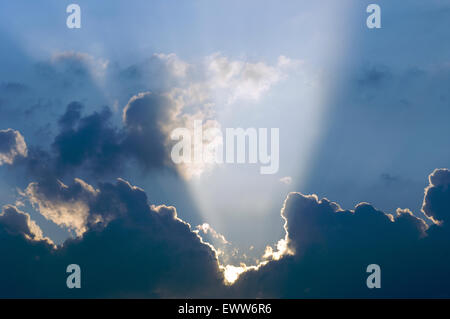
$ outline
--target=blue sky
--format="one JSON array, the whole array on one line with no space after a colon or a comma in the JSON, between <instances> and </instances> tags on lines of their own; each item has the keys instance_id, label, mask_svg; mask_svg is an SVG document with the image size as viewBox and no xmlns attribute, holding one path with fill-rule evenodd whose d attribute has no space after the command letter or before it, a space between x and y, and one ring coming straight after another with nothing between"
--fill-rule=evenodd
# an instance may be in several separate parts
<instances>
[{"instance_id":1,"label":"blue sky","mask_svg":"<svg viewBox=\"0 0 450 319\"><path fill-rule=\"evenodd\" d=\"M107 217L96 215L92 205L101 205L91 198L91 188L104 192L111 191L118 177L143 190L152 205L176 206L177 216L194 228L207 222L214 231L208 232L213 245L223 245L219 262L245 262L248 266L259 264L268 246L275 250L286 233L280 213L289 193L316 194L339 204L342 209L351 210L361 202L367 202L380 211L395 215L396 208L404 208L431 224L432 213L426 215L421 211L429 176L436 168L447 168L450 161L450 94L450 4L446 1L377 1L382 10L382 29L367 29L367 1L277 1L135 1L131 4L124 1L77 1L81 8L82 29L67 29L66 24L68 1L47 1L38 2L8 1L0 4L0 39L3 49L0 54L0 130L13 129L23 135L29 153L11 164L0 165L0 205L13 205L29 214L48 238L61 245L69 236L76 237L92 230L96 216L107 223ZM195 116L218 123L223 128L280 128L280 169L275 175L261 175L256 165L224 165L207 169L199 176L188 178L160 155L167 151L166 131ZM146 92L161 96L172 93L183 99L183 110L174 117L175 107L148 97ZM150 109L126 122L127 108L140 110L140 103L148 103ZM236 67L237 76L230 80L222 72ZM246 67L257 75L249 78ZM51 193L59 187L62 194ZM224 68L214 73L217 65Z\"/></svg>"},{"instance_id":2,"label":"blue sky","mask_svg":"<svg viewBox=\"0 0 450 319\"><path fill-rule=\"evenodd\" d=\"M4 80L22 82L16 68L27 68L28 73L34 64L51 59L56 54L68 51L83 52L95 58L110 61L110 67L126 68L143 61L156 53L174 53L181 59L193 64L200 63L206 57L218 52L230 59L254 62L263 62L273 66L281 55L294 60L305 61L305 67L299 72L290 72L289 76L257 101L237 101L232 113L222 105L218 105L218 112L223 126L238 127L286 127L280 131L284 140L282 151L282 173L288 176L298 173L297 157L307 158L306 152L310 152L309 135L299 141L290 138L298 124L294 119L301 116L304 109L319 121L315 108L321 108L318 95L327 95L326 78L346 51L347 39L352 33L349 20L363 20L364 15L354 17L356 8L352 8L347 4L337 5L330 1L326 2L327 9L307 3L300 5L294 1L281 7L275 1L242 3L201 1L185 2L136 2L132 7L120 1L114 1L105 6L91 2L79 3L82 9L82 29L72 30L65 27L65 4L51 1L44 11L39 4L7 3L12 7L2 11L5 37L12 43L6 59L13 59L4 65L12 68L11 75ZM234 222L227 220L214 220L215 216L248 216L248 222L257 217L265 218L269 215L278 222L278 211L288 189L277 181L283 176L261 179L255 171L243 176L238 172L234 176L248 189L248 193L240 198L230 190L225 201L221 200L222 194L210 194L214 205L205 206L204 210L219 210L215 213L203 212L209 215L207 221L223 224L220 230L241 237L239 230L233 234ZM77 92L69 92L71 96L64 99L86 99L87 108L95 109L114 103L110 92L90 92L76 97ZM260 190L273 197L259 211L251 212L245 203L260 197ZM228 177L218 176L218 189L228 188L234 182ZM314 92L304 85L313 75L320 82ZM140 92L128 91L119 101L119 108L123 108L130 96ZM207 184L214 178L199 181L199 193L212 188ZM261 223L260 245L266 245L265 225ZM262 189L251 189L260 182L268 185ZM178 202L172 198L157 198L155 200ZM54 111L56 117L63 112L65 105L61 105L61 111ZM248 242L247 234L238 241ZM6 12L14 12L14 19ZM322 19L316 19L317 14L322 15ZM273 240L280 235L275 232ZM239 204L229 206L232 201ZM281 223L278 232L282 232Z\"/></svg>"}]
</instances>

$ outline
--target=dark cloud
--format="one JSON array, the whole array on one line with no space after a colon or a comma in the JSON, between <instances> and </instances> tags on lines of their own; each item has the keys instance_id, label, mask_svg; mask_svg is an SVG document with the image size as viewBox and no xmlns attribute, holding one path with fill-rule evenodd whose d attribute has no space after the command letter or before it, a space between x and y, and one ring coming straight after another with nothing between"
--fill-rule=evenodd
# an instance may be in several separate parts
<instances>
[{"instance_id":1,"label":"dark cloud","mask_svg":"<svg viewBox=\"0 0 450 319\"><path fill-rule=\"evenodd\" d=\"M0 215L0 224L5 231L12 235L22 235L26 238L33 240L44 240L42 232L38 225L33 221L27 213L20 211L17 207L10 205L6 205L3 209Z\"/></svg>"},{"instance_id":2,"label":"dark cloud","mask_svg":"<svg viewBox=\"0 0 450 319\"><path fill-rule=\"evenodd\" d=\"M63 171L84 165L93 173L100 175L112 171L120 171L121 165L121 160L123 149L121 132L110 123L112 114L109 108L105 107L103 110L84 117L81 116L82 105L75 102L68 105L66 113L59 120L61 131L55 138L52 146L56 154L57 171Z\"/></svg>"},{"instance_id":3,"label":"dark cloud","mask_svg":"<svg viewBox=\"0 0 450 319\"><path fill-rule=\"evenodd\" d=\"M81 114L83 107L83 105L79 102L75 101L73 102L72 102L67 105L66 112L59 118L58 123L63 131L69 130L74 128L74 127L81 118Z\"/></svg>"},{"instance_id":4,"label":"dark cloud","mask_svg":"<svg viewBox=\"0 0 450 319\"><path fill-rule=\"evenodd\" d=\"M18 131L10 129L6 130L0 130L0 166L4 164L13 164L17 156L18 157L27 157L27 146L23 137Z\"/></svg>"},{"instance_id":5,"label":"dark cloud","mask_svg":"<svg viewBox=\"0 0 450 319\"><path fill-rule=\"evenodd\" d=\"M447 169L441 169L439 170L435 170L429 177L429 185L425 191L425 196L422 209L425 214L430 217L440 222L444 222L450 220L450 177L450 171Z\"/></svg>"},{"instance_id":6,"label":"dark cloud","mask_svg":"<svg viewBox=\"0 0 450 319\"><path fill-rule=\"evenodd\" d=\"M47 295L47 283L55 280L51 277L56 274L51 271L47 271L48 263L47 261L52 255L53 246L45 241L33 241L29 239L22 233L24 228L22 223L20 227L14 231L11 230L11 223L7 227L3 221L0 225L0 256L2 256L0 264L1 273L0 276L0 298L29 297L38 297Z\"/></svg>"},{"instance_id":7,"label":"dark cloud","mask_svg":"<svg viewBox=\"0 0 450 319\"><path fill-rule=\"evenodd\" d=\"M120 179L115 183L102 183L96 189L80 180L68 186L56 181L48 184L36 183L30 185L26 195L35 203L42 202L38 209L45 215L50 216L44 210L52 210L55 216L76 218L88 216L82 236L67 240L62 247L55 248L48 242L31 236L30 220L26 214L11 206L6 207L0 218L0 254L8 257L0 263L0 297L235 297L273 297L290 298L315 297L450 297L450 285L450 231L447 224L450 210L450 172L444 168L433 172L424 199L424 212L442 222L428 226L408 210L398 209L394 215L387 214L366 203L359 204L351 211L341 209L339 205L326 199L319 200L316 196L291 193L286 200L281 213L285 223L287 249L282 257L243 274L232 287L223 284L223 275L214 250L202 242L197 234L189 225L178 218L174 207L149 205L145 192ZM71 290L65 287L65 267L73 263L80 264L82 271L82 288ZM370 264L381 265L381 289L367 289L366 284L366 267Z\"/></svg>"},{"instance_id":8,"label":"dark cloud","mask_svg":"<svg viewBox=\"0 0 450 319\"><path fill-rule=\"evenodd\" d=\"M22 235L29 233L22 213L15 211L10 213L11 207L7 208L5 216L0 215L0 254L5 257L0 264L0 297L173 297L210 296L214 289L221 286L222 278L215 252L208 246L202 243L196 233L192 231L189 225L177 218L175 207L149 205L146 194L140 189L122 180L118 180L116 184L104 183L95 191L81 181L77 181L72 185L64 187L38 184L33 185L33 196L39 196L47 202L47 209L57 209L75 202L84 203L87 214L103 218L92 219L82 237L66 241L63 247L56 248L43 241L31 240ZM65 285L67 275L65 271L68 264L79 264L82 271L82 289L69 290ZM64 214L84 214L79 210L67 210ZM105 223L105 216L109 217L109 222ZM17 214L13 219L10 214Z\"/></svg>"},{"instance_id":9,"label":"dark cloud","mask_svg":"<svg viewBox=\"0 0 450 319\"><path fill-rule=\"evenodd\" d=\"M113 124L112 113L110 107L105 107L100 111L96 111L89 115L83 116L83 104L75 101L68 104L66 111L58 120L59 132L55 137L51 147L51 152L39 147L31 147L27 160L20 163L25 164L32 176L39 176L44 178L49 175L57 177L62 177L68 174L72 176L77 169L96 177L113 175L117 176L129 161L136 161L146 171L156 168L173 170L173 165L169 157L169 151L167 145L167 134L165 126L170 124L170 114L174 109L175 103L167 97L160 95L148 93L142 93L130 99L123 112L123 127L118 127ZM5 131L5 140L3 144L7 144Z\"/></svg>"},{"instance_id":10,"label":"dark cloud","mask_svg":"<svg viewBox=\"0 0 450 319\"><path fill-rule=\"evenodd\" d=\"M144 167L149 168L153 166L160 167L171 166L168 149L166 144L167 140L167 134L164 130L170 123L170 115L174 110L175 106L174 101L165 96L148 93L142 93L130 99L124 110L123 119L127 134L125 138L124 146L127 151L135 156Z\"/></svg>"},{"instance_id":11,"label":"dark cloud","mask_svg":"<svg viewBox=\"0 0 450 319\"><path fill-rule=\"evenodd\" d=\"M426 193L424 203L424 211L445 221L439 226L434 224L428 228L423 220L413 216L408 210L397 210L395 216L390 216L365 203L357 205L354 211L343 210L336 204L325 199L319 200L314 196L307 196L297 193L290 194L286 200L282 213L286 221L288 248L296 253L276 261L272 261L258 270L245 273L233 288L239 295L249 297L274 297L293 298L316 297L450 297L450 276L448 270L450 266L450 231L445 222L449 218L450 206L450 182L448 170L436 170L430 177L430 185ZM382 289L367 289L366 284L366 267L370 264L379 264L382 271Z\"/></svg>"}]
</instances>

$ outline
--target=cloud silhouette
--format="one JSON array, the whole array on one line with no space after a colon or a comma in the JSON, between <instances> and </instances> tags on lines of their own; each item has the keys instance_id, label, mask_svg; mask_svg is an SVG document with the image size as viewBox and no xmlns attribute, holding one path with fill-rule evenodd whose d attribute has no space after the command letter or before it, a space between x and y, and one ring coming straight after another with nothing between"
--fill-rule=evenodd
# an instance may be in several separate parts
<instances>
[{"instance_id":1,"label":"cloud silhouette","mask_svg":"<svg viewBox=\"0 0 450 319\"><path fill-rule=\"evenodd\" d=\"M27 157L27 146L23 137L18 131L11 129L5 130L0 130L0 166L4 164L13 164L15 159L19 156L23 157Z\"/></svg>"},{"instance_id":2,"label":"cloud silhouette","mask_svg":"<svg viewBox=\"0 0 450 319\"><path fill-rule=\"evenodd\" d=\"M398 209L394 215L384 213L365 203L359 204L351 211L341 209L339 205L326 199L319 200L315 195L290 194L284 204L282 215L285 220L286 240L288 249L291 253L276 261L271 261L256 270L251 270L243 274L233 288L236 294L247 297L315 298L320 297L334 298L359 297L450 297L450 278L449 274L450 258L448 252L450 245L450 231L446 223L450 209L450 188L449 169L439 169L430 174L430 184L426 191L424 201L424 213L431 217L436 217L444 222L429 226L421 219L414 216L409 210ZM382 289L368 289L366 285L366 267L370 264L379 264L382 272Z\"/></svg>"},{"instance_id":3,"label":"cloud silhouette","mask_svg":"<svg viewBox=\"0 0 450 319\"><path fill-rule=\"evenodd\" d=\"M170 149L167 144L167 134L166 127L171 125L169 113L175 109L175 103L165 96L147 93L141 93L131 98L123 113L123 126L118 126L113 124L111 108L107 107L83 117L84 104L75 101L68 104L65 113L58 119L59 133L56 135L49 151L38 147L30 147L28 158L18 163L26 166L31 175L43 179L52 176L61 178L68 175L72 177L77 170L88 174L94 177L117 176L130 161L135 161L146 171L157 168L175 171L169 156ZM18 134L16 148L4 153L0 158L11 165L16 154L27 154L27 149L20 144L23 139L19 132L5 131L4 148L8 147L5 143L12 143L13 134ZM12 141L8 142L7 137Z\"/></svg>"},{"instance_id":4,"label":"cloud silhouette","mask_svg":"<svg viewBox=\"0 0 450 319\"><path fill-rule=\"evenodd\" d=\"M33 240L45 240L42 231L38 225L33 221L27 213L20 211L17 207L10 205L4 206L0 215L0 223L5 231L13 235L22 235L26 238Z\"/></svg>"},{"instance_id":5,"label":"cloud silhouette","mask_svg":"<svg viewBox=\"0 0 450 319\"><path fill-rule=\"evenodd\" d=\"M138 160L144 167L148 168L153 166L160 167L171 166L169 154L170 149L167 146L168 132L165 131L165 127L171 124L171 113L175 111L176 107L175 102L167 96L163 95L148 93L141 93L131 98L125 107L123 113L123 120L126 131L126 136L124 142L124 148Z\"/></svg>"},{"instance_id":6,"label":"cloud silhouette","mask_svg":"<svg viewBox=\"0 0 450 319\"><path fill-rule=\"evenodd\" d=\"M68 174L72 176L111 177L124 176L120 173L133 160L147 172L156 168L176 172L187 179L216 166L210 163L184 163L175 167L169 156L173 143L169 137L172 130L181 126L193 132L194 120L202 121L206 128L220 128L215 111L226 105L230 107L238 101L257 101L301 63L281 55L275 64L268 64L263 61L233 60L219 53L208 56L193 64L184 61L175 54L155 54L142 62L123 68L116 64L84 53L70 51L54 54L50 60L34 64L24 83L8 82L0 87L0 106L7 116L7 121L0 123L20 125L30 145L30 156L27 162L28 173L40 178L50 174L60 178ZM204 141L205 148L216 140L213 136Z\"/></svg>"},{"instance_id":7,"label":"cloud silhouette","mask_svg":"<svg viewBox=\"0 0 450 319\"><path fill-rule=\"evenodd\" d=\"M434 171L429 177L429 185L425 191L425 196L423 204L422 210L427 216L432 218L440 222L444 222L449 219L450 211L450 198L449 194L450 178L450 171L447 169L440 169Z\"/></svg>"},{"instance_id":8,"label":"cloud silhouette","mask_svg":"<svg viewBox=\"0 0 450 319\"><path fill-rule=\"evenodd\" d=\"M145 192L120 179L114 184L110 183L101 184L96 190L79 179L69 186L54 183L49 185L31 184L28 193L32 201L41 201L37 208L44 216L57 220L87 220L84 224L85 230L79 237L67 240L63 246L55 247L39 237L28 215L10 206L6 207L0 218L0 254L9 258L2 258L0 265L0 297L168 297L209 296L212 292L212 287L220 287L223 280L215 252L208 245L204 244L196 233L192 231L190 225L180 220L174 207L149 205ZM65 285L65 268L72 263L80 265L82 272L82 289L70 290ZM66 208L77 203L83 203L85 211Z\"/></svg>"},{"instance_id":9,"label":"cloud silhouette","mask_svg":"<svg viewBox=\"0 0 450 319\"><path fill-rule=\"evenodd\" d=\"M28 214L11 205L5 206L0 215L0 254L7 257L0 262L0 297L212 297L216 296L253 297L450 297L449 253L450 233L448 227L450 175L448 169L437 169L430 175L421 210L430 226L406 209L399 209L390 215L366 203L359 204L352 210L344 210L336 203L310 195L291 193L287 198L281 213L285 224L285 236L274 247L268 246L259 265L249 266L220 264L228 260L235 263L236 255L217 257L217 252L231 254L235 251L223 237L208 226L193 229L178 217L174 207L150 205L144 191L121 179L114 183L99 183L94 186L79 177L67 185L61 181L69 176L120 176L122 166L133 160L146 169L174 169L168 157L168 132L178 126L190 128L189 123L196 119L213 122L214 116L210 91L219 91L220 103L230 104L239 99L256 100L285 76L285 68L293 62L281 57L277 65L271 66L258 62L232 61L220 55L210 56L199 70L172 55L156 55L141 66L124 71L108 69L107 64L84 55L66 53L55 57L51 63L38 66L38 74L45 86L57 85L59 90L68 96L71 90L96 91L99 85L115 85L114 75L125 80L124 87L133 87L123 95L127 97L120 124L114 116L115 107L89 110L82 103L71 100L63 114L59 114L57 130L49 149L26 145L21 133L11 129L0 131L0 164L25 164L34 180L25 189L23 195L42 216L59 226L73 231L74 237L55 247ZM398 75L387 67L368 68L356 83L365 94L399 80ZM65 286L66 266L73 263L80 264L82 271L82 290L70 290ZM382 289L370 290L365 286L367 264L380 264L382 272ZM31 94L28 86L9 84L3 88L6 103L10 103L19 91ZM157 79L159 72L167 75L159 88L163 93L148 92L147 78ZM239 278L233 286L223 284L226 271ZM386 173L381 179L392 184L396 180ZM413 78L424 76L419 72L414 72ZM201 236L216 245L205 244Z\"/></svg>"},{"instance_id":10,"label":"cloud silhouette","mask_svg":"<svg viewBox=\"0 0 450 319\"><path fill-rule=\"evenodd\" d=\"M91 172L100 175L108 173L113 169L118 170L121 168L121 160L123 155L121 143L123 139L120 132L110 123L112 113L108 107L103 108L100 112L95 112L83 118L81 114L82 106L79 102L72 102L67 107L66 111L59 120L60 128L60 133L56 136L52 146L56 154L56 164L59 172L63 172L83 165Z\"/></svg>"},{"instance_id":11,"label":"cloud silhouette","mask_svg":"<svg viewBox=\"0 0 450 319\"><path fill-rule=\"evenodd\" d=\"M424 214L440 221L429 226L406 209L399 209L393 214L387 214L366 203L360 203L352 210L344 210L337 204L326 199L319 200L316 195L289 194L280 213L285 223L286 236L265 262L253 267L238 268L236 273L243 273L233 286L224 285L224 272L231 265L220 265L214 247L203 242L196 229L178 218L175 207L150 205L144 191L121 179L114 183L102 183L95 188L78 179L68 186L56 181L47 184L31 183L26 192L30 201L37 203L37 208L44 216L56 220L83 220L84 231L74 238L57 247L46 241L28 215L11 206L6 206L0 217L0 254L8 257L0 263L0 297L230 297L279 297L283 298L318 297L450 297L449 253L450 233L447 223L450 208L450 170L437 168L430 176L424 199ZM65 287L65 267L73 263L80 264L82 271L82 288L71 290ZM374 263L381 266L382 289L368 289L366 285L366 266ZM82 202L84 211L67 208Z\"/></svg>"}]
</instances>

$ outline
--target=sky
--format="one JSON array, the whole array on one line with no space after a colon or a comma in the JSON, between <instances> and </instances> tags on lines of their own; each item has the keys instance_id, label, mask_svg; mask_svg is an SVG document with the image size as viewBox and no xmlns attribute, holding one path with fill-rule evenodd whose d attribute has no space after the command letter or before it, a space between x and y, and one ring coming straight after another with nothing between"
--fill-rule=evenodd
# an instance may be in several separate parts
<instances>
[{"instance_id":1,"label":"sky","mask_svg":"<svg viewBox=\"0 0 450 319\"><path fill-rule=\"evenodd\" d=\"M0 190L0 255L0 297L225 297L229 296L290 298L323 297L450 297L448 268L449 232L446 223L450 210L450 125L450 33L450 2L442 0L374 1L236 1L107 1L76 1L81 10L81 28L66 27L68 1L47 0L38 2L5 1L0 4ZM174 163L172 153L175 142L170 136L179 127L193 134L195 121L224 133L229 128L278 129L279 164L274 174L261 174L261 163L228 163ZM82 289L67 289L65 267L75 262L82 268ZM383 289L368 289L365 284L368 264L379 264L382 270ZM381 28L367 28L367 6L375 2L381 7ZM204 147L218 145L217 132L200 142ZM418 278L415 289L407 289L407 276ZM401 272L405 263L411 264L407 274ZM30 270L43 272L37 279ZM118 279L108 283L108 275Z\"/></svg>"}]
</instances>

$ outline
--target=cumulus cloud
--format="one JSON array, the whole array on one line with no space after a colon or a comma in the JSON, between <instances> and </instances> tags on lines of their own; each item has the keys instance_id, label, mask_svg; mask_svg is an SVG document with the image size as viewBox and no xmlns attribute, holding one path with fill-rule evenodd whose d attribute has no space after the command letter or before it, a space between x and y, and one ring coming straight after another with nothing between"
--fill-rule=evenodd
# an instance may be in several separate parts
<instances>
[{"instance_id":1,"label":"cumulus cloud","mask_svg":"<svg viewBox=\"0 0 450 319\"><path fill-rule=\"evenodd\" d=\"M50 151L37 147L31 147L27 160L19 163L25 164L30 174L41 179L45 179L49 176L57 177L72 176L81 171L94 177L117 176L130 161L134 161L147 171L156 168L174 170L169 157L168 137L165 128L170 118L169 114L176 104L164 95L143 93L132 97L124 108L123 115L123 126L113 125L113 113L109 107L104 107L100 110L87 115L82 114L85 107L82 103L75 101L68 104L65 111L58 120L59 130L52 143Z\"/></svg>"},{"instance_id":2,"label":"cumulus cloud","mask_svg":"<svg viewBox=\"0 0 450 319\"><path fill-rule=\"evenodd\" d=\"M30 183L25 191L25 195L31 203L44 217L58 225L63 226L75 231L79 237L88 229L88 224L103 221L100 215L89 214L89 204L94 200L97 195L98 191L80 179L75 179L74 183L69 187L58 180L49 179L45 182L39 182Z\"/></svg>"},{"instance_id":3,"label":"cumulus cloud","mask_svg":"<svg viewBox=\"0 0 450 319\"><path fill-rule=\"evenodd\" d=\"M97 177L115 174L125 168L130 160L135 161L147 171L154 168L171 170L188 179L213 169L218 164L211 160L219 143L219 134L205 135L202 141L206 159L174 166L169 156L174 142L169 138L175 128L186 128L193 134L194 121L202 121L205 130L218 132L222 127L217 119L217 110L238 100L257 101L277 83L284 79L300 62L281 55L273 65L264 61L251 61L244 59L233 59L218 53L208 56L196 63L188 63L175 54L156 53L143 62L123 68L117 64L84 53L68 51L55 54L50 61L38 63L34 68L35 83L27 92L26 96L17 93L16 85L8 85L8 96L3 96L8 112L16 112L17 117L27 116L28 121L37 123L25 129L26 133L32 132L30 138L33 143L30 147L29 170L34 176L51 175L62 177L67 174L76 175L89 173ZM50 151L42 141L53 140ZM35 101L25 110L19 104L29 105L31 101ZM67 105L65 112L60 111L60 105ZM48 92L49 97L36 96L36 92L44 95ZM54 128L55 114L58 125ZM12 162L10 156L3 160ZM122 114L122 124L118 121Z\"/></svg>"},{"instance_id":4,"label":"cumulus cloud","mask_svg":"<svg viewBox=\"0 0 450 319\"><path fill-rule=\"evenodd\" d=\"M69 104L66 111L59 120L60 132L55 138L53 149L57 155L57 165L64 172L64 168L83 167L87 168L96 175L103 174L117 173L125 165L128 160L135 160L143 167L148 170L154 168L171 168L171 164L167 145L168 137L164 127L170 124L171 117L176 108L176 102L164 94L145 92L132 96L124 108L122 117L123 123L122 127L116 127L111 123L112 113L109 107L104 107L101 111L85 116L80 115L83 107L79 102L73 102Z\"/></svg>"},{"instance_id":5,"label":"cumulus cloud","mask_svg":"<svg viewBox=\"0 0 450 319\"><path fill-rule=\"evenodd\" d=\"M450 262L448 251L450 243L450 232L445 222L449 217L450 180L448 178L448 170L442 169L433 172L430 176L430 184L426 191L424 202L424 212L444 221L443 223L429 226L421 219L414 216L409 210L399 209L393 214L385 213L366 203L360 203L352 210L343 210L338 204L325 199L320 200L314 195L309 196L298 193L291 193L286 200L282 212L285 224L287 248L294 253L285 255L278 260L271 261L255 270L244 273L233 287L239 295L249 297L277 297L292 298L315 297L450 297L448 269ZM374 263L380 265L382 272L382 289L369 290L365 284L367 266Z\"/></svg>"},{"instance_id":6,"label":"cumulus cloud","mask_svg":"<svg viewBox=\"0 0 450 319\"><path fill-rule=\"evenodd\" d=\"M429 186L425 190L425 195L423 203L422 210L428 217L432 218L435 222L439 223L444 222L450 213L449 211L450 203L449 189L450 183L450 171L447 169L436 169L429 177Z\"/></svg>"},{"instance_id":7,"label":"cumulus cloud","mask_svg":"<svg viewBox=\"0 0 450 319\"><path fill-rule=\"evenodd\" d=\"M274 245L268 245L260 259L249 262L225 237L205 223L192 230L190 225L178 218L175 207L149 204L144 191L121 179L114 183L100 183L94 187L80 178L67 185L62 182L64 176L88 170L93 174L118 174L122 165L131 159L148 169L174 168L168 156L171 147L170 132L177 127L185 127L192 131L194 120L202 120L206 126L220 128L215 112L218 103L232 105L236 100L257 100L299 63L281 56L276 64L232 60L219 54L208 57L202 66L188 64L174 55L157 54L142 66L120 73L125 87L141 88L126 98L120 124L115 123L114 112L109 107L87 112L81 102L70 102L58 121L58 130L49 151L34 147L28 148L19 132L10 129L0 132L0 164L25 162L37 178L22 194L40 214L57 225L73 231L76 236L55 248L28 214L12 206L5 206L0 217L0 254L11 257L0 265L0 296L13 296L156 297L228 296L261 297L412 297L449 296L450 279L446 271L450 265L448 220L450 179L448 169L439 169L430 174L421 212L433 222L429 226L407 209L399 209L392 213L383 212L366 203L360 203L352 210L344 210L337 203L311 195L291 193L285 201L281 214L286 235ZM70 54L55 58L49 72L65 82L63 77L74 71L80 79L66 82L68 88L77 87L85 79L98 79L109 70L107 64L94 66L95 62L84 56ZM71 292L60 285L65 282L64 268L75 261L88 270L83 277L88 288ZM365 286L365 267L373 262L382 266L383 291L368 290ZM377 69L369 72L359 83L366 90L374 86L384 86L392 77ZM204 172L207 167L204 162L178 167L179 173L191 176ZM144 84L146 77L159 72L167 74L157 91ZM212 136L202 142L208 145L215 142ZM409 278L415 278L420 284L411 286ZM284 177L279 182L290 183L290 178Z\"/></svg>"},{"instance_id":8,"label":"cumulus cloud","mask_svg":"<svg viewBox=\"0 0 450 319\"><path fill-rule=\"evenodd\" d=\"M9 234L16 235L24 235L27 239L39 241L45 239L42 231L35 221L31 220L30 216L29 214L19 210L16 206L8 205L4 206L0 215L0 224Z\"/></svg>"},{"instance_id":9,"label":"cumulus cloud","mask_svg":"<svg viewBox=\"0 0 450 319\"><path fill-rule=\"evenodd\" d=\"M179 128L188 129L192 136L194 132L194 121L199 121L203 123L204 131L217 132L209 137L205 135L202 141L204 149L207 153L204 160L181 163L176 168L179 174L188 179L200 175L216 166L215 161L210 160L214 155L214 151L219 145L219 131L222 127L216 118L217 110L226 105L230 105L238 100L257 101L272 87L286 77L288 73L299 65L300 61L293 60L283 56L279 57L276 64L272 65L259 61L234 60L218 53L206 57L201 63L191 64L184 61L174 54L161 54L154 55L143 63L132 66L120 73L124 80L121 84L128 83L138 91L127 103L123 112L123 118L124 124L130 135L126 145L133 146L145 163L154 163L155 157L159 160L164 157L174 144L168 137L174 129ZM148 147L154 139L165 142L162 146L155 143L155 148ZM155 83L155 76L160 80Z\"/></svg>"},{"instance_id":10,"label":"cumulus cloud","mask_svg":"<svg viewBox=\"0 0 450 319\"><path fill-rule=\"evenodd\" d=\"M17 156L26 157L28 153L27 150L27 146L23 137L20 132L12 129L5 130L0 130L0 166L4 164L13 164Z\"/></svg>"},{"instance_id":11,"label":"cumulus cloud","mask_svg":"<svg viewBox=\"0 0 450 319\"><path fill-rule=\"evenodd\" d=\"M214 156L215 148L210 146L218 142L216 135L208 136L209 129L214 128L220 129L220 125L215 121L207 118L205 114L200 111L189 113L180 110L185 106L174 95L145 92L136 95L130 98L123 111L121 126L113 125L112 112L108 106L87 115L83 115L84 104L75 101L68 104L65 112L58 120L59 132L55 137L49 151L38 147L30 147L28 158L18 164L24 164L31 175L39 178L72 176L79 172L96 177L115 176L124 170L129 163L136 163L146 172L155 169L166 170L177 173L186 178L201 174L215 162L205 161L182 164L176 168L170 156L172 148L175 142L170 138L173 130L180 127L190 130L193 134L195 121L201 121L205 133L203 141L206 156ZM4 155L12 164L12 152Z\"/></svg>"},{"instance_id":12,"label":"cumulus cloud","mask_svg":"<svg viewBox=\"0 0 450 319\"><path fill-rule=\"evenodd\" d=\"M125 107L123 113L123 120L126 131L126 135L124 143L124 148L132 154L146 167L151 167L153 166L162 167L171 165L169 154L170 150L167 146L168 136L165 130L165 126L169 125L172 112L175 112L176 104L171 98L165 95L157 94L147 92L133 96Z\"/></svg>"},{"instance_id":13,"label":"cumulus cloud","mask_svg":"<svg viewBox=\"0 0 450 319\"><path fill-rule=\"evenodd\" d=\"M217 110L226 106L230 107L237 101L257 101L277 83L286 78L289 73L300 65L300 61L290 59L281 55L274 66L261 61L250 62L245 60L233 60L219 53L216 53L205 58L202 64L196 65L190 65L183 63L174 55L169 55L170 58L183 66L183 76L178 76L178 80L168 93L171 99L177 103L170 115L170 119L164 126L168 134L176 128L187 129L194 136L195 127L194 121L202 122L204 135L201 142L204 153L202 159L183 163L177 165L178 172L187 179L201 175L217 166L215 159L216 150L222 146L221 131L221 125L216 117ZM176 74L172 71L172 76Z\"/></svg>"},{"instance_id":14,"label":"cumulus cloud","mask_svg":"<svg viewBox=\"0 0 450 319\"><path fill-rule=\"evenodd\" d=\"M259 264L259 260L247 254L237 247L223 235L216 231L212 226L207 223L205 223L196 226L194 230L204 242L209 244L216 253L220 264L223 268L225 272L225 279L230 282L235 282L233 281L238 278L233 276L239 275L239 269L243 269L245 271L247 265L252 265ZM232 280L229 278L235 278Z\"/></svg>"},{"instance_id":15,"label":"cumulus cloud","mask_svg":"<svg viewBox=\"0 0 450 319\"><path fill-rule=\"evenodd\" d=\"M284 56L280 56L276 65L272 66L262 62L251 62L235 60L231 60L224 56L217 53L206 58L206 71L209 88L213 90L221 89L225 91L228 96L228 103L231 103L238 99L257 100L275 84L285 77L288 70L297 66L301 62L292 60Z\"/></svg>"},{"instance_id":16,"label":"cumulus cloud","mask_svg":"<svg viewBox=\"0 0 450 319\"><path fill-rule=\"evenodd\" d=\"M168 54L160 53L159 53L154 55L154 57L158 58L161 62L165 64L168 69L169 73L176 77L181 78L182 78L186 77L190 67L190 65L186 62L180 59L177 55L173 53Z\"/></svg>"},{"instance_id":17,"label":"cumulus cloud","mask_svg":"<svg viewBox=\"0 0 450 319\"><path fill-rule=\"evenodd\" d=\"M69 224L75 219L86 220L84 236L67 240L63 245L56 248L45 241L40 240L41 236L25 214L10 206L6 207L0 218L0 253L8 258L0 263L0 296L8 297L167 297L210 296L214 290L222 285L223 277L215 252L201 240L188 224L178 218L175 207L150 204L143 190L119 179L116 183L103 183L96 190L79 179L69 186L56 183L30 185L27 194L31 201L38 202L38 210L57 221L62 220ZM82 290L70 290L65 287L65 268L72 263L80 264L82 271ZM71 208L71 204L84 202L84 211Z\"/></svg>"},{"instance_id":18,"label":"cumulus cloud","mask_svg":"<svg viewBox=\"0 0 450 319\"><path fill-rule=\"evenodd\" d=\"M275 64L270 64L264 61L250 61L246 59L233 59L220 53L215 53L204 58L201 62L193 64L186 62L173 53L168 54L157 53L142 63L133 65L121 71L120 78L133 85L135 90L142 91L155 90L159 92L169 91L173 89L183 92L187 100L198 102L210 102L231 104L237 100L258 100L274 85L287 77L290 72L302 64L302 61L289 58L285 56L279 56ZM156 84L154 78L159 78Z\"/></svg>"},{"instance_id":19,"label":"cumulus cloud","mask_svg":"<svg viewBox=\"0 0 450 319\"><path fill-rule=\"evenodd\" d=\"M85 166L85 168L98 175L108 173L113 169L120 170L123 153L121 143L124 138L119 130L114 127L111 123L111 119L112 113L108 107L103 108L100 112L95 112L90 115L82 116L83 105L78 102L72 102L67 107L66 112L59 118L60 133L55 137L52 147L55 154L56 168L58 172L63 172L81 166Z\"/></svg>"},{"instance_id":20,"label":"cumulus cloud","mask_svg":"<svg viewBox=\"0 0 450 319\"><path fill-rule=\"evenodd\" d=\"M207 238L229 244L227 240L206 223L193 229L178 217L175 207L149 204L144 191L120 179L114 184L104 183L95 188L77 179L70 187L57 183L46 185L31 184L32 191L27 192L30 200L53 202L42 206L43 210L60 209L63 213L54 216L73 215L88 216L83 235L66 241L62 246L56 248L44 240L41 232L25 213L12 206L5 207L0 217L0 253L10 258L0 264L0 295L4 297L191 297L195 296L274 297L296 298L305 297L450 297L449 257L450 233L446 222L449 217L450 182L447 169L437 169L430 176L430 184L425 191L424 212L439 219L439 223L429 225L406 209L398 209L393 215L383 212L366 203L360 203L352 210L344 210L337 203L311 195L296 193L289 194L281 211L286 235L278 244L276 249L266 250L265 259L255 266L223 264L219 261L216 248L211 244L204 243ZM60 286L65 280L63 269L74 261L83 268L83 290L70 290ZM365 285L367 264L381 265L382 289L369 290ZM60 206L79 201L85 203L85 211L61 210Z\"/></svg>"}]
</instances>

